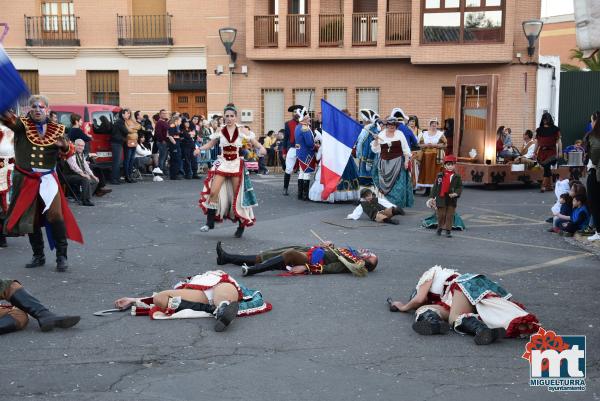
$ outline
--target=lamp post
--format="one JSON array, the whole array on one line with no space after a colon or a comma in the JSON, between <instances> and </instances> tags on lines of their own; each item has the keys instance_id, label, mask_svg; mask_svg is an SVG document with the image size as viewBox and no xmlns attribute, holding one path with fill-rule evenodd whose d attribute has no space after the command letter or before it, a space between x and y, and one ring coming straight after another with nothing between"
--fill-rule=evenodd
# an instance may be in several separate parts
<instances>
[{"instance_id":1,"label":"lamp post","mask_svg":"<svg viewBox=\"0 0 600 401\"><path fill-rule=\"evenodd\" d=\"M226 52L230 57L229 70L229 103L233 103L232 83L232 79L235 67L235 63L237 58L237 53L232 50L232 47L235 41L237 34L237 29L235 28L227 27L219 29L219 34L221 41L225 48Z\"/></svg>"},{"instance_id":2,"label":"lamp post","mask_svg":"<svg viewBox=\"0 0 600 401\"><path fill-rule=\"evenodd\" d=\"M527 20L522 23L524 33L528 41L528 56L531 57L534 55L535 49L535 44L540 34L543 27L543 21L536 19L532 20Z\"/></svg>"}]
</instances>

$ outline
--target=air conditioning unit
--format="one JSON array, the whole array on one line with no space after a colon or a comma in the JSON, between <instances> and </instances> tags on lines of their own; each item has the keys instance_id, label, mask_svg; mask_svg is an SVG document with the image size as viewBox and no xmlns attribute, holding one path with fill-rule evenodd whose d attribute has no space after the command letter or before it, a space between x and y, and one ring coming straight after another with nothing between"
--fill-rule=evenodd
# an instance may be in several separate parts
<instances>
[{"instance_id":1,"label":"air conditioning unit","mask_svg":"<svg viewBox=\"0 0 600 401\"><path fill-rule=\"evenodd\" d=\"M253 111L251 110L242 110L241 113L241 122L245 123L249 123L253 122Z\"/></svg>"}]
</instances>

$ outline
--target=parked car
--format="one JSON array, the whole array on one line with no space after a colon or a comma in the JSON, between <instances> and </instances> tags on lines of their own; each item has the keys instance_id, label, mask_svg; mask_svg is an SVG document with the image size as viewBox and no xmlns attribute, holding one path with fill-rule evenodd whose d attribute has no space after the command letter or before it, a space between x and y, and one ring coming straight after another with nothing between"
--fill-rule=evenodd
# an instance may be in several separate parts
<instances>
[{"instance_id":1,"label":"parked car","mask_svg":"<svg viewBox=\"0 0 600 401\"><path fill-rule=\"evenodd\" d=\"M56 105L52 104L50 109L57 113L59 123L65 125L68 131L71 126L70 115L74 113L81 115L83 121L82 130L92 135L89 152L97 155L96 164L102 168L110 168L112 160L112 156L110 140L113 123L117 117L120 107L110 105L94 104Z\"/></svg>"}]
</instances>

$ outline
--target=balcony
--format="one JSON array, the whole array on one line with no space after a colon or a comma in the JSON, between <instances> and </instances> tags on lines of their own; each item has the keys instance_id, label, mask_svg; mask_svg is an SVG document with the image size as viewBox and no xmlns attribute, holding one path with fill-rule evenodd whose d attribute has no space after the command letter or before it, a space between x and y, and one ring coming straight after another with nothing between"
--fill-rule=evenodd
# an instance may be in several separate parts
<instances>
[{"instance_id":1,"label":"balcony","mask_svg":"<svg viewBox=\"0 0 600 401\"><path fill-rule=\"evenodd\" d=\"M377 46L377 38L378 20L377 13L353 13L352 18L352 46Z\"/></svg>"},{"instance_id":2,"label":"balcony","mask_svg":"<svg viewBox=\"0 0 600 401\"><path fill-rule=\"evenodd\" d=\"M125 16L117 15L118 43L119 46L158 46L173 45L173 40L171 32L171 25L172 15L167 14L165 15L133 15Z\"/></svg>"},{"instance_id":3,"label":"balcony","mask_svg":"<svg viewBox=\"0 0 600 401\"><path fill-rule=\"evenodd\" d=\"M25 28L25 34L26 46L80 46L77 27L79 17L71 15L69 16L39 16L34 17L28 16L24 16Z\"/></svg>"},{"instance_id":4,"label":"balcony","mask_svg":"<svg viewBox=\"0 0 600 401\"><path fill-rule=\"evenodd\" d=\"M411 38L411 13L394 13L388 12L386 15L386 45L409 45Z\"/></svg>"},{"instance_id":5,"label":"balcony","mask_svg":"<svg viewBox=\"0 0 600 401\"><path fill-rule=\"evenodd\" d=\"M255 41L254 46L258 48L278 47L279 18L277 15L265 15L263 16L254 16L254 39Z\"/></svg>"},{"instance_id":6,"label":"balcony","mask_svg":"<svg viewBox=\"0 0 600 401\"><path fill-rule=\"evenodd\" d=\"M343 14L321 14L319 17L319 47L342 47L343 45L344 30L343 19Z\"/></svg>"},{"instance_id":7,"label":"balcony","mask_svg":"<svg viewBox=\"0 0 600 401\"><path fill-rule=\"evenodd\" d=\"M310 47L310 21L311 19L309 14L292 14L287 16L287 47Z\"/></svg>"}]
</instances>

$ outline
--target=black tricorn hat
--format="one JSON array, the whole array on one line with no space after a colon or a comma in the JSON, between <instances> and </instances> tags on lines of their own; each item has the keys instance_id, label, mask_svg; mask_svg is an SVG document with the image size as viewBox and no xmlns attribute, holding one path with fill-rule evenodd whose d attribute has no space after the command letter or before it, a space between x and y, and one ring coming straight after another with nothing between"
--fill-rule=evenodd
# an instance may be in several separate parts
<instances>
[{"instance_id":1,"label":"black tricorn hat","mask_svg":"<svg viewBox=\"0 0 600 401\"><path fill-rule=\"evenodd\" d=\"M294 112L296 110L301 109L305 106L299 105L293 105L288 108L288 112Z\"/></svg>"}]
</instances>

